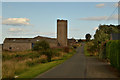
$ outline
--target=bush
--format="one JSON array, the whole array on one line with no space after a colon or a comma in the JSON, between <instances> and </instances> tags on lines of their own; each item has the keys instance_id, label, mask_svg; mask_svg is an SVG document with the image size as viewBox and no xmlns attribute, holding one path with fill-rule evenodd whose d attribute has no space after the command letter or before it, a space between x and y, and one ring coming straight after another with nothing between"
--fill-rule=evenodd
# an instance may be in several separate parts
<instances>
[{"instance_id":1,"label":"bush","mask_svg":"<svg viewBox=\"0 0 120 80\"><path fill-rule=\"evenodd\" d=\"M64 52L69 53L69 47L65 47L64 50Z\"/></svg>"},{"instance_id":2,"label":"bush","mask_svg":"<svg viewBox=\"0 0 120 80\"><path fill-rule=\"evenodd\" d=\"M46 55L42 55L38 58L28 59L30 60L26 61L26 65L29 66L33 66L37 64L49 62L47 60L47 56Z\"/></svg>"},{"instance_id":3,"label":"bush","mask_svg":"<svg viewBox=\"0 0 120 80\"><path fill-rule=\"evenodd\" d=\"M34 44L33 50L36 51L46 50L50 48L49 43L45 41L40 41L42 42L38 42Z\"/></svg>"},{"instance_id":4,"label":"bush","mask_svg":"<svg viewBox=\"0 0 120 80\"><path fill-rule=\"evenodd\" d=\"M2 60L5 61L3 60L8 60L12 58L10 56L6 54L2 54Z\"/></svg>"},{"instance_id":5,"label":"bush","mask_svg":"<svg viewBox=\"0 0 120 80\"><path fill-rule=\"evenodd\" d=\"M26 62L26 65L31 66L33 66L37 64L38 63L40 63L40 59L39 58L35 59L37 58L30 60Z\"/></svg>"},{"instance_id":6,"label":"bush","mask_svg":"<svg viewBox=\"0 0 120 80\"><path fill-rule=\"evenodd\" d=\"M41 52L38 52L34 53L29 53L29 58L34 59L35 58L39 58L41 56Z\"/></svg>"},{"instance_id":7,"label":"bush","mask_svg":"<svg viewBox=\"0 0 120 80\"><path fill-rule=\"evenodd\" d=\"M77 45L74 45L71 47L76 48L77 48Z\"/></svg>"},{"instance_id":8,"label":"bush","mask_svg":"<svg viewBox=\"0 0 120 80\"><path fill-rule=\"evenodd\" d=\"M55 57L57 57L61 56L61 53L59 52L53 52L56 53L52 55Z\"/></svg>"},{"instance_id":9,"label":"bush","mask_svg":"<svg viewBox=\"0 0 120 80\"><path fill-rule=\"evenodd\" d=\"M54 52L52 49L50 49L42 51L42 54L47 56L47 61L50 62L51 62L51 59L55 53Z\"/></svg>"},{"instance_id":10,"label":"bush","mask_svg":"<svg viewBox=\"0 0 120 80\"><path fill-rule=\"evenodd\" d=\"M86 43L87 52L88 52L90 56L95 55L96 51L95 48L96 50L94 43L91 41Z\"/></svg>"},{"instance_id":11,"label":"bush","mask_svg":"<svg viewBox=\"0 0 120 80\"><path fill-rule=\"evenodd\" d=\"M35 63L32 59L32 61L27 61L26 64L27 66L31 66L35 65Z\"/></svg>"},{"instance_id":12,"label":"bush","mask_svg":"<svg viewBox=\"0 0 120 80\"><path fill-rule=\"evenodd\" d=\"M35 43L34 48L33 46L33 50L38 51L40 51L40 54L48 56L47 57L47 61L50 62L51 62L51 58L52 58L54 54L54 50L50 49L49 43L45 41L43 41ZM32 62L32 64L33 64L33 63Z\"/></svg>"},{"instance_id":13,"label":"bush","mask_svg":"<svg viewBox=\"0 0 120 80\"><path fill-rule=\"evenodd\" d=\"M47 63L48 62L47 59L43 58L41 58L40 61L42 63Z\"/></svg>"},{"instance_id":14,"label":"bush","mask_svg":"<svg viewBox=\"0 0 120 80\"><path fill-rule=\"evenodd\" d=\"M61 56L60 50L61 51L63 50L61 49L52 49L53 55L53 57L57 57Z\"/></svg>"},{"instance_id":15,"label":"bush","mask_svg":"<svg viewBox=\"0 0 120 80\"><path fill-rule=\"evenodd\" d=\"M111 60L110 61L111 65L119 69L120 71L120 40L112 40L114 41L109 41L106 46L106 48L107 58Z\"/></svg>"},{"instance_id":16,"label":"bush","mask_svg":"<svg viewBox=\"0 0 120 80\"><path fill-rule=\"evenodd\" d=\"M2 52L2 59L3 61L7 60L11 60L9 59L14 58L14 55L11 55L6 52Z\"/></svg>"},{"instance_id":17,"label":"bush","mask_svg":"<svg viewBox=\"0 0 120 80\"><path fill-rule=\"evenodd\" d=\"M99 51L99 58L104 59L106 59L107 58L106 53L106 43L105 42L101 44Z\"/></svg>"}]
</instances>

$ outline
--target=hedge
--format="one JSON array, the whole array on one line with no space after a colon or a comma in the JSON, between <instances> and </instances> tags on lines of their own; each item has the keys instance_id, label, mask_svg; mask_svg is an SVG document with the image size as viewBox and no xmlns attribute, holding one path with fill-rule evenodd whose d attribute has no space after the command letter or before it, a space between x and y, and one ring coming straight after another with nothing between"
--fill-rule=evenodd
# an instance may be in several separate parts
<instances>
[{"instance_id":1,"label":"hedge","mask_svg":"<svg viewBox=\"0 0 120 80\"><path fill-rule=\"evenodd\" d=\"M106 50L106 54L108 59L109 59L112 66L115 67L120 70L120 40L112 40L108 42L107 41Z\"/></svg>"}]
</instances>

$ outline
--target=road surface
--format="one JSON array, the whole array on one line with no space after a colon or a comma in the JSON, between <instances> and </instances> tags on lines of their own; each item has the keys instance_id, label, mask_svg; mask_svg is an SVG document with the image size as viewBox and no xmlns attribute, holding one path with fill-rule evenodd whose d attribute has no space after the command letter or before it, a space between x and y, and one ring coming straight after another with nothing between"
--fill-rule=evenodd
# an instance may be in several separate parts
<instances>
[{"instance_id":1,"label":"road surface","mask_svg":"<svg viewBox=\"0 0 120 80\"><path fill-rule=\"evenodd\" d=\"M98 59L94 57L86 57L84 54L84 43L83 46L79 47L77 50L76 54L72 57L63 63L42 74L36 77L37 78L118 78L119 75L117 71L116 73L116 71L112 69L110 65L106 63L101 61Z\"/></svg>"}]
</instances>

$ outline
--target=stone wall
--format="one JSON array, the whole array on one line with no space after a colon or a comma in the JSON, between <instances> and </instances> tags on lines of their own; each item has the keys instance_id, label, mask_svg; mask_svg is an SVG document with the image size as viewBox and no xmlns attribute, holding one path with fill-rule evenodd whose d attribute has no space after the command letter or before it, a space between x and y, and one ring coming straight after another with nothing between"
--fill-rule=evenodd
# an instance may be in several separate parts
<instances>
[{"instance_id":1,"label":"stone wall","mask_svg":"<svg viewBox=\"0 0 120 80\"><path fill-rule=\"evenodd\" d=\"M48 42L51 48L58 46L57 45L57 39L53 38L44 37L38 36L37 37L31 38L6 38L4 41L3 50L14 51L21 51L28 50L32 49L32 48L36 42L45 40L46 41ZM24 48L23 49L23 47L24 47Z\"/></svg>"},{"instance_id":2,"label":"stone wall","mask_svg":"<svg viewBox=\"0 0 120 80\"><path fill-rule=\"evenodd\" d=\"M3 48L3 50L14 51L23 51L32 49L32 43L4 43Z\"/></svg>"},{"instance_id":3,"label":"stone wall","mask_svg":"<svg viewBox=\"0 0 120 80\"><path fill-rule=\"evenodd\" d=\"M36 38L32 39L32 43L35 43L39 41L47 41L49 44L51 48L58 46L57 45L57 40L55 38L51 38L41 37L34 37Z\"/></svg>"},{"instance_id":4,"label":"stone wall","mask_svg":"<svg viewBox=\"0 0 120 80\"><path fill-rule=\"evenodd\" d=\"M67 38L67 20L57 20L57 36L58 46L63 46L63 47L68 45L67 41L68 43Z\"/></svg>"},{"instance_id":5,"label":"stone wall","mask_svg":"<svg viewBox=\"0 0 120 80\"><path fill-rule=\"evenodd\" d=\"M58 46L57 45L57 40L47 39L35 39L32 41L33 43L34 44L39 41L44 41L48 42L51 48Z\"/></svg>"},{"instance_id":6,"label":"stone wall","mask_svg":"<svg viewBox=\"0 0 120 80\"><path fill-rule=\"evenodd\" d=\"M4 41L3 50L12 51L20 51L31 50L35 43L39 41L43 41L44 40L48 42L51 48L59 47L58 46L58 44L57 39L47 38L34 38L30 39L13 39L9 40L9 39ZM74 44L75 42L75 40L73 39L69 39L67 40L68 42L69 47L70 46ZM61 47L62 47L62 46L61 45ZM2 50L2 47L1 48Z\"/></svg>"}]
</instances>

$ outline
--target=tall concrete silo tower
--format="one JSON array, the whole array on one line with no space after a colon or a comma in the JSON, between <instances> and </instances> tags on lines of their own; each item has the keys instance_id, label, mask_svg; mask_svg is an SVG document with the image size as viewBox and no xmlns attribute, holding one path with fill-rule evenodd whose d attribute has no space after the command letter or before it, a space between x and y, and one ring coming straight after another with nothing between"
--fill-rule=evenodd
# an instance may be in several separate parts
<instances>
[{"instance_id":1,"label":"tall concrete silo tower","mask_svg":"<svg viewBox=\"0 0 120 80\"><path fill-rule=\"evenodd\" d=\"M57 23L57 36L58 46L66 47L68 45L67 40L67 20L59 20L58 18Z\"/></svg>"}]
</instances>

